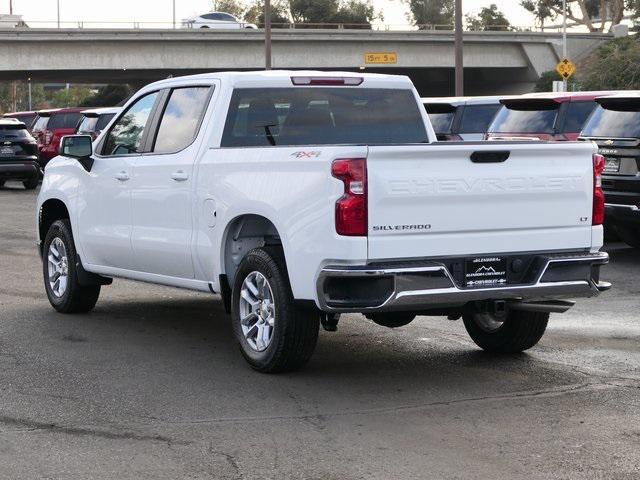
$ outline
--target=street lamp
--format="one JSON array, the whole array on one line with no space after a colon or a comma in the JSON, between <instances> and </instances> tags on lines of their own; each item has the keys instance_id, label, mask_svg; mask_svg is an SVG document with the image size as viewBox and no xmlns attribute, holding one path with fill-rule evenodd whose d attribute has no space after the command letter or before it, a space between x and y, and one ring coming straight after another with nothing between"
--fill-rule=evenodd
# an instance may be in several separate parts
<instances>
[{"instance_id":1,"label":"street lamp","mask_svg":"<svg viewBox=\"0 0 640 480\"><path fill-rule=\"evenodd\" d=\"M9 11L10 9L9 14L12 15L13 15L13 8L12 4L13 0L9 0Z\"/></svg>"},{"instance_id":2,"label":"street lamp","mask_svg":"<svg viewBox=\"0 0 640 480\"><path fill-rule=\"evenodd\" d=\"M455 96L464 96L464 85L463 62L463 42L462 19L462 0L455 0L455 26L454 39L455 61Z\"/></svg>"},{"instance_id":3,"label":"street lamp","mask_svg":"<svg viewBox=\"0 0 640 480\"><path fill-rule=\"evenodd\" d=\"M173 0L173 27L175 30L176 26L176 0Z\"/></svg>"},{"instance_id":4,"label":"street lamp","mask_svg":"<svg viewBox=\"0 0 640 480\"><path fill-rule=\"evenodd\" d=\"M60 29L60 0L57 0L57 28Z\"/></svg>"},{"instance_id":5,"label":"street lamp","mask_svg":"<svg viewBox=\"0 0 640 480\"><path fill-rule=\"evenodd\" d=\"M270 0L265 0L264 8L265 26L265 70L269 70L272 68L271 31L271 7Z\"/></svg>"}]
</instances>

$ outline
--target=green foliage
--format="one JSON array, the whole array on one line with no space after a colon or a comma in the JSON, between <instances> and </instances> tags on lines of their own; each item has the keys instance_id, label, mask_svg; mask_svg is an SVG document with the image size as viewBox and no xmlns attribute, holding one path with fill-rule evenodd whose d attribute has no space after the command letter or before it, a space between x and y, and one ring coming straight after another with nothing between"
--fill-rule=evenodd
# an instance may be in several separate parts
<instances>
[{"instance_id":1,"label":"green foliage","mask_svg":"<svg viewBox=\"0 0 640 480\"><path fill-rule=\"evenodd\" d=\"M242 19L245 11L245 7L242 1L236 0L213 0L213 10L220 12L228 13L234 16L239 19Z\"/></svg>"},{"instance_id":2,"label":"green foliage","mask_svg":"<svg viewBox=\"0 0 640 480\"><path fill-rule=\"evenodd\" d=\"M272 2L271 9L271 20L273 28L286 28L291 22L289 15L289 6L287 0L279 0L281 1ZM248 23L253 23L261 27L264 26L264 0L255 0L254 2L244 14L244 21Z\"/></svg>"},{"instance_id":3,"label":"green foliage","mask_svg":"<svg viewBox=\"0 0 640 480\"><path fill-rule=\"evenodd\" d=\"M475 16L468 14L465 17L468 29L472 31L505 31L512 30L510 23L504 15L498 8L496 4L492 4L488 7L483 7L477 15Z\"/></svg>"},{"instance_id":4,"label":"green foliage","mask_svg":"<svg viewBox=\"0 0 640 480\"><path fill-rule=\"evenodd\" d=\"M92 90L88 87L84 86L71 86L67 89L62 89L54 93L51 99L51 105L53 108L85 106L88 100L93 94Z\"/></svg>"},{"instance_id":5,"label":"green foliage","mask_svg":"<svg viewBox=\"0 0 640 480\"><path fill-rule=\"evenodd\" d=\"M578 68L581 82L585 90L597 90L640 89L640 42L635 35L622 38L613 39L602 45Z\"/></svg>"},{"instance_id":6,"label":"green foliage","mask_svg":"<svg viewBox=\"0 0 640 480\"><path fill-rule=\"evenodd\" d=\"M92 95L84 100L84 106L91 107L107 107L116 106L130 97L133 92L130 86L116 84L118 85L106 85L100 88Z\"/></svg>"},{"instance_id":7,"label":"green foliage","mask_svg":"<svg viewBox=\"0 0 640 480\"><path fill-rule=\"evenodd\" d=\"M553 89L553 81L562 81L562 77L555 70L551 70L543 73L538 80L535 85L534 92L551 92ZM576 78L571 78L568 82L568 90L571 91L579 90L578 86L582 86L574 79Z\"/></svg>"},{"instance_id":8,"label":"green foliage","mask_svg":"<svg viewBox=\"0 0 640 480\"><path fill-rule=\"evenodd\" d=\"M441 28L452 28L454 23L455 4L454 0L403 0L408 5L410 12L410 21L421 29L430 28L429 25L434 25Z\"/></svg>"},{"instance_id":9,"label":"green foliage","mask_svg":"<svg viewBox=\"0 0 640 480\"><path fill-rule=\"evenodd\" d=\"M0 113L4 113L15 110L18 111L25 111L29 109L28 94L28 83L26 82L0 82ZM32 108L35 109L45 108L49 106L44 89L40 84L32 84ZM15 109L13 101L14 91L13 84L15 83Z\"/></svg>"},{"instance_id":10,"label":"green foliage","mask_svg":"<svg viewBox=\"0 0 640 480\"><path fill-rule=\"evenodd\" d=\"M567 0L567 16L569 21L576 24L583 25L591 31L604 31L606 23L613 25L619 24L623 19L625 12L625 8L631 9L632 4L636 4L639 0ZM547 21L553 21L562 17L562 0L520 0L520 5L534 15L539 25L543 27ZM606 22L600 22L600 18L605 18Z\"/></svg>"},{"instance_id":11,"label":"green foliage","mask_svg":"<svg viewBox=\"0 0 640 480\"><path fill-rule=\"evenodd\" d=\"M365 2L357 0L349 0L346 2L342 3L337 13L333 19L332 23L338 23L345 24L346 28L371 28L370 24L376 17L373 5L369 2Z\"/></svg>"},{"instance_id":12,"label":"green foliage","mask_svg":"<svg viewBox=\"0 0 640 480\"><path fill-rule=\"evenodd\" d=\"M297 23L329 23L337 15L340 5L339 0L289 0L290 10L293 20Z\"/></svg>"}]
</instances>

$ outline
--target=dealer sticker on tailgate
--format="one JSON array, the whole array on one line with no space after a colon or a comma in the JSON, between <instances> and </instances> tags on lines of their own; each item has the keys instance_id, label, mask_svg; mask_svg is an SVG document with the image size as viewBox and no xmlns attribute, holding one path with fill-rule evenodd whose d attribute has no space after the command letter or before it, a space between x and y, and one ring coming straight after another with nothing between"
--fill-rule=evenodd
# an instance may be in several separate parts
<instances>
[{"instance_id":1,"label":"dealer sticker on tailgate","mask_svg":"<svg viewBox=\"0 0 640 480\"><path fill-rule=\"evenodd\" d=\"M499 286L507 283L506 273L507 267L507 262L506 258L500 257L478 257L480 258L467 259L465 263L465 285L470 287Z\"/></svg>"}]
</instances>

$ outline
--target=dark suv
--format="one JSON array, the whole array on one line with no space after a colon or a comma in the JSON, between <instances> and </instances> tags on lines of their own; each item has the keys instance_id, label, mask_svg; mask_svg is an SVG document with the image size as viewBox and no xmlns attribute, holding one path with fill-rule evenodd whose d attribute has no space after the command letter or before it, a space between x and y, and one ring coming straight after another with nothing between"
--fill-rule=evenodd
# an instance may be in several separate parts
<instances>
[{"instance_id":1,"label":"dark suv","mask_svg":"<svg viewBox=\"0 0 640 480\"><path fill-rule=\"evenodd\" d=\"M64 109L43 110L38 112L38 116L32 128L33 136L35 137L38 144L41 162L45 165L49 160L58 155L60 141L63 136L75 134L78 125L82 116L81 112L86 109L82 108L62 108Z\"/></svg>"},{"instance_id":2,"label":"dark suv","mask_svg":"<svg viewBox=\"0 0 640 480\"><path fill-rule=\"evenodd\" d=\"M593 113L581 133L581 139L595 141L599 147L599 153L605 157L606 162L602 180L606 203L606 227L615 231L623 242L640 249L640 94L632 93L621 94L595 99L599 105Z\"/></svg>"},{"instance_id":3,"label":"dark suv","mask_svg":"<svg viewBox=\"0 0 640 480\"><path fill-rule=\"evenodd\" d=\"M33 189L37 187L41 174L41 170L38 161L38 152L37 145L35 140L28 131L25 124L13 118L0 118L0 187L2 187L7 180L17 180L21 181L26 189Z\"/></svg>"}]
</instances>

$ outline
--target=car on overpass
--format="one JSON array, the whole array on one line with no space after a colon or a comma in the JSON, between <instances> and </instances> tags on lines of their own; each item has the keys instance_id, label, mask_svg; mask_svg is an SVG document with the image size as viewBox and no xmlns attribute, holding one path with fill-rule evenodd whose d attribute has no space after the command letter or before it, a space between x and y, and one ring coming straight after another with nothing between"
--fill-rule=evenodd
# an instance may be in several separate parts
<instances>
[{"instance_id":1,"label":"car on overpass","mask_svg":"<svg viewBox=\"0 0 640 480\"><path fill-rule=\"evenodd\" d=\"M75 133L82 135L90 135L95 140L104 129L121 109L120 107L105 107L82 111L82 116Z\"/></svg>"},{"instance_id":2,"label":"car on overpass","mask_svg":"<svg viewBox=\"0 0 640 480\"><path fill-rule=\"evenodd\" d=\"M210 12L204 14L187 18L182 20L182 24L183 28L216 29L257 29L256 24L242 22L230 13L222 12Z\"/></svg>"},{"instance_id":3,"label":"car on overpass","mask_svg":"<svg viewBox=\"0 0 640 480\"><path fill-rule=\"evenodd\" d=\"M28 131L26 125L18 120L13 118L0 118L0 187L4 186L6 180L17 180L22 182L25 188L31 190L36 188L39 182L41 175L41 170L38 161L38 148L35 140Z\"/></svg>"},{"instance_id":4,"label":"car on overpass","mask_svg":"<svg viewBox=\"0 0 640 480\"><path fill-rule=\"evenodd\" d=\"M43 166L51 159L58 154L59 147L61 138L66 135L73 135L82 117L82 112L87 108L60 108L38 111L38 116L32 128L33 135L36 139L39 148L40 160Z\"/></svg>"},{"instance_id":5,"label":"car on overpass","mask_svg":"<svg viewBox=\"0 0 640 480\"><path fill-rule=\"evenodd\" d=\"M595 142L599 148L599 153L605 157L605 166L602 177L602 186L605 194L606 228L612 230L622 241L636 248L640 248L640 92L626 92L596 99L598 106L583 129L580 136L582 140Z\"/></svg>"},{"instance_id":6,"label":"car on overpass","mask_svg":"<svg viewBox=\"0 0 640 480\"><path fill-rule=\"evenodd\" d=\"M487 140L526 140L569 141L576 140L590 115L596 108L595 98L616 93L605 91L588 91L586 92L549 92L528 94L517 97L512 97L501 100L503 106L496 115L488 130Z\"/></svg>"},{"instance_id":7,"label":"car on overpass","mask_svg":"<svg viewBox=\"0 0 640 480\"><path fill-rule=\"evenodd\" d=\"M5 113L2 117L9 118L14 118L24 123L28 130L32 130L31 129L37 117L37 111L20 111L16 112Z\"/></svg>"},{"instance_id":8,"label":"car on overpass","mask_svg":"<svg viewBox=\"0 0 640 480\"><path fill-rule=\"evenodd\" d=\"M500 101L505 96L478 96L476 97L444 97L422 98L422 102L426 109L437 137L439 141L474 141L483 140L491 123L501 106Z\"/></svg>"}]
</instances>

